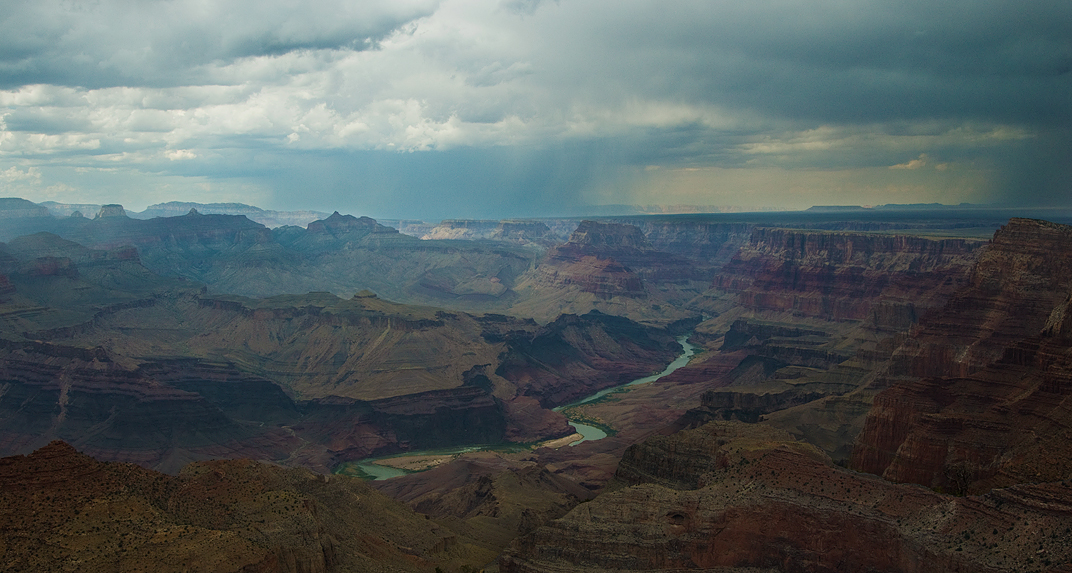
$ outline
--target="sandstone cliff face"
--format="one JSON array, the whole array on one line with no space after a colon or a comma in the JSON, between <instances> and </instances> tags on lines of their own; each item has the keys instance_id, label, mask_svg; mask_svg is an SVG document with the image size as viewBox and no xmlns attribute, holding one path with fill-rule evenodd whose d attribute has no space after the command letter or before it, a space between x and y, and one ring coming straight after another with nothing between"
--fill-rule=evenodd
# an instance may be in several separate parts
<instances>
[{"instance_id":1,"label":"sandstone cliff face","mask_svg":"<svg viewBox=\"0 0 1072 573\"><path fill-rule=\"evenodd\" d=\"M1064 483L1021 486L982 497L950 498L913 486L899 485L836 468L816 450L763 426L716 423L694 430L653 439L628 451L619 468L617 492L605 493L518 541L500 558L500 567L507 572L619 570L674 571L685 569L752 570L759 568L790 572L877 571L899 572L1004 571L1033 567L1053 571L1072 560L1072 547L1067 526L1072 515L1072 487Z\"/></svg>"},{"instance_id":2,"label":"sandstone cliff face","mask_svg":"<svg viewBox=\"0 0 1072 573\"><path fill-rule=\"evenodd\" d=\"M643 219L627 219L622 221L635 225L642 230L648 241L655 249L688 258L709 269L713 273L732 258L742 246L749 242L754 224L741 222L726 223L705 221L679 217L664 219L647 217Z\"/></svg>"},{"instance_id":3,"label":"sandstone cliff face","mask_svg":"<svg viewBox=\"0 0 1072 573\"><path fill-rule=\"evenodd\" d=\"M852 466L896 481L912 482L957 492L980 492L1017 483L1064 478L1070 473L1067 427L1072 417L1065 383L1072 347L1064 321L1072 278L1072 227L1016 218L998 232L972 272L970 284L956 294L940 312L924 320L894 355L887 372L874 383L879 388L889 387L878 395L853 452Z\"/></svg>"},{"instance_id":4,"label":"sandstone cliff face","mask_svg":"<svg viewBox=\"0 0 1072 573\"><path fill-rule=\"evenodd\" d=\"M1031 337L1006 349L1003 357L986 368L965 377L929 377L911 382L900 382L878 395L854 450L852 467L882 475L892 481L916 483L957 493L978 493L1019 483L1057 480L1072 475L1072 434L1067 429L1072 417L1072 389L1067 382L1072 368L1072 339L1058 331L1046 331L1043 336Z\"/></svg>"},{"instance_id":5,"label":"sandstone cliff face","mask_svg":"<svg viewBox=\"0 0 1072 573\"><path fill-rule=\"evenodd\" d=\"M60 442L54 442L30 455L0 459L0 549L4 571L189 571L311 573L335 571L428 571L440 564L447 567L479 563L483 555L465 550L467 541L388 499L359 481L341 476L325 476L243 460L205 462L189 465L177 476L168 476L128 464L101 463Z\"/></svg>"},{"instance_id":6,"label":"sandstone cliff face","mask_svg":"<svg viewBox=\"0 0 1072 573\"><path fill-rule=\"evenodd\" d=\"M999 230L972 270L969 283L952 297L936 316L925 321L898 352L891 374L915 376L964 376L984 367L1001 357L1006 348L1025 338L1036 335L1044 328L1051 314L1064 300L1072 286L1072 227L1036 220L1014 218Z\"/></svg>"},{"instance_id":7,"label":"sandstone cliff face","mask_svg":"<svg viewBox=\"0 0 1072 573\"><path fill-rule=\"evenodd\" d=\"M786 311L799 316L839 320L887 319L872 314L879 299L887 306L896 305L900 308L884 308L880 311L893 321L892 327L906 328L929 306L939 302L967 280L967 275L982 243L963 239L929 239L918 237L755 228L749 242L722 270L713 282L713 288L736 294L739 304L753 310Z\"/></svg>"}]
</instances>

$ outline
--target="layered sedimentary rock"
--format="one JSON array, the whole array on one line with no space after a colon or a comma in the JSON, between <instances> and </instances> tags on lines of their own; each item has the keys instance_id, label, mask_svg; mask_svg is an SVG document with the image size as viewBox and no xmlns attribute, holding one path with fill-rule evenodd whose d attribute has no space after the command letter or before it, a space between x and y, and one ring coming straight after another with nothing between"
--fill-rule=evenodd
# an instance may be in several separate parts
<instances>
[{"instance_id":1,"label":"layered sedimentary rock","mask_svg":"<svg viewBox=\"0 0 1072 573\"><path fill-rule=\"evenodd\" d=\"M530 248L502 243L422 241L364 217L337 214L309 223L308 228L285 226L271 230L240 215L202 214L194 210L182 216L136 220L120 214L121 206L109 207L110 216L88 219L19 218L12 229L0 229L0 235L8 238L43 230L88 247L105 250L129 246L136 248L144 265L158 274L196 280L216 292L258 296L325 291L346 297L367 288L396 300L424 303L451 303L460 308L507 308L513 298L510 290L516 277L528 269L537 253Z\"/></svg>"},{"instance_id":2,"label":"layered sedimentary rock","mask_svg":"<svg viewBox=\"0 0 1072 573\"><path fill-rule=\"evenodd\" d=\"M632 570L647 571L694 569L731 571L760 569L790 572L861 571L918 572L1023 570L1026 566L1053 572L1072 562L1072 535L1066 527L1072 517L1072 488L1064 482L1019 486L980 497L952 498L914 486L898 485L835 467L816 449L763 426L720 423L648 441L628 451L618 470L619 489L600 496L517 541L499 560L503 572Z\"/></svg>"},{"instance_id":3,"label":"layered sedimentary rock","mask_svg":"<svg viewBox=\"0 0 1072 573\"><path fill-rule=\"evenodd\" d=\"M930 239L914 236L841 233L764 228L757 228L752 231L751 239L717 276L713 288L737 294L738 303L750 309L791 312L800 316L839 320L887 319L895 327L908 327L932 299L944 293L948 295L965 282L976 252L983 242L963 239ZM880 311L890 316L875 316L879 311L873 307L879 299L887 305L897 303L898 308L885 308Z\"/></svg>"},{"instance_id":4,"label":"layered sedimentary rock","mask_svg":"<svg viewBox=\"0 0 1072 573\"><path fill-rule=\"evenodd\" d=\"M625 219L621 221L636 226L641 229L651 245L657 250L688 258L709 269L712 274L735 255L739 249L749 242L753 224L746 222L713 222L691 217L676 216L671 218L647 217L640 219Z\"/></svg>"},{"instance_id":5,"label":"layered sedimentary rock","mask_svg":"<svg viewBox=\"0 0 1072 573\"><path fill-rule=\"evenodd\" d=\"M163 475L134 465L97 462L59 441L28 455L0 459L0 547L5 571L186 571L318 573L332 571L428 571L439 565L451 568L482 563L489 556L466 540L388 499L359 481L343 476L326 476L243 460L202 462L186 466L178 476Z\"/></svg>"},{"instance_id":6,"label":"layered sedimentary rock","mask_svg":"<svg viewBox=\"0 0 1072 573\"><path fill-rule=\"evenodd\" d=\"M293 403L272 383L230 372L230 377L206 371L195 363L182 364L180 368L167 368L156 363L141 370L131 370L113 362L103 349L89 349L28 342L1 342L0 347L0 383L5 388L0 399L0 452L28 452L55 439L66 440L103 459L128 461L173 472L190 460L220 457L252 457L258 459L284 460L299 443L293 436L276 428L245 424L242 420L285 418L295 413ZM242 392L240 402L218 394ZM162 370L170 374L171 381L162 381Z\"/></svg>"},{"instance_id":7,"label":"layered sedimentary rock","mask_svg":"<svg viewBox=\"0 0 1072 573\"><path fill-rule=\"evenodd\" d=\"M749 241L715 277L712 289L695 303L718 317L711 321L723 338L719 351L743 354L740 363L717 382L721 389L696 410L693 420L733 418L755 420L762 416L799 437L811 441L841 462L847 459L875 392L860 392L887 362L891 352L922 316L940 307L968 282L973 263L987 245L982 240L938 239L914 236L755 227Z\"/></svg>"},{"instance_id":8,"label":"layered sedimentary rock","mask_svg":"<svg viewBox=\"0 0 1072 573\"><path fill-rule=\"evenodd\" d=\"M0 398L3 453L25 453L53 439L66 439L104 459L135 462L172 472L188 461L210 457L248 456L327 469L344 461L414 449L477 443L532 442L573 433L563 416L549 409L585 394L658 370L679 351L670 333L604 314L568 315L547 326L503 315L474 315L392 303L366 291L346 300L324 293L255 300L238 297L211 297L178 281L159 279L142 266L134 250L95 251L48 234L18 239L3 247L3 270L12 269L14 291L2 310L0 360L6 391ZM336 230L361 223L340 217Z\"/></svg>"},{"instance_id":9,"label":"layered sedimentary rock","mask_svg":"<svg viewBox=\"0 0 1072 573\"><path fill-rule=\"evenodd\" d=\"M687 317L669 301L690 298L701 292L699 288L709 276L691 260L654 249L637 226L584 220L573 233L567 243L551 248L535 267L520 278L515 289L519 299L511 305L512 312L548 321L561 312L583 313L593 309L637 319L667 322Z\"/></svg>"},{"instance_id":10,"label":"layered sedimentary rock","mask_svg":"<svg viewBox=\"0 0 1072 573\"><path fill-rule=\"evenodd\" d=\"M1016 483L1064 478L1071 472L1068 428L1072 421L1071 390L1066 383L1072 364L1072 341L1066 321L1072 277L1072 227L1016 218L999 231L973 271L970 284L955 295L939 313L926 319L895 353L890 366L874 385L887 389L878 395L853 452L852 466L897 481L907 481L957 492L982 492Z\"/></svg>"},{"instance_id":11,"label":"layered sedimentary rock","mask_svg":"<svg viewBox=\"0 0 1072 573\"><path fill-rule=\"evenodd\" d=\"M948 301L935 316L923 321L918 331L897 352L890 374L914 376L964 376L985 367L1002 356L1006 348L1026 338L1039 334L1045 327L1053 311L1062 304L1072 287L1072 227L1044 221L1014 218L998 231L972 270L969 282Z\"/></svg>"}]
</instances>

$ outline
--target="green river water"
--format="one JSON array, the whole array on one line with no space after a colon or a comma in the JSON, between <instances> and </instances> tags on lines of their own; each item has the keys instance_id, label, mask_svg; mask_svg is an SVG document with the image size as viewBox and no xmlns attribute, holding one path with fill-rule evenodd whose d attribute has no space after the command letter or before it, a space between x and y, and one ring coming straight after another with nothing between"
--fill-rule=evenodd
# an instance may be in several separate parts
<instances>
[{"instance_id":1,"label":"green river water","mask_svg":"<svg viewBox=\"0 0 1072 573\"><path fill-rule=\"evenodd\" d=\"M406 471L376 464L376 461L392 457L445 454L457 454L483 450L506 451L520 451L527 448L517 445L473 445L446 449L414 451L388 456L367 459L341 464L335 473L342 473L367 476L376 481L406 475ZM620 385L602 390L575 402L554 408L556 412L566 410L571 407L594 402L612 394L629 391L631 387L650 383L669 374L686 365L695 352L695 347L687 342L688 335L681 335L677 340L682 347L682 353L661 372ZM606 431L597 427L571 420L568 421L583 438L568 445L572 446L585 441L598 440L607 437Z\"/></svg>"}]
</instances>

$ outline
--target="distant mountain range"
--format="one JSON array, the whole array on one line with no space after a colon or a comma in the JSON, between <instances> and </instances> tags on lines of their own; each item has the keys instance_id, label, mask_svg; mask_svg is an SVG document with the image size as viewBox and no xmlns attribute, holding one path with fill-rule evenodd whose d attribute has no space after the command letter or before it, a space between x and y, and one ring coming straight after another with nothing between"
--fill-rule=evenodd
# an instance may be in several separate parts
<instances>
[{"instance_id":1,"label":"distant mountain range","mask_svg":"<svg viewBox=\"0 0 1072 573\"><path fill-rule=\"evenodd\" d=\"M170 217L186 215L192 208L202 214L242 215L271 229L287 225L305 227L310 222L327 218L331 214L312 210L294 211L285 211L267 210L257 207L240 203L205 203L172 201L151 205L141 212L124 211L128 217L139 219L150 219L156 217ZM99 213L103 205L95 204L69 204L47 201L38 204L55 216L70 216L77 212L89 217Z\"/></svg>"}]
</instances>

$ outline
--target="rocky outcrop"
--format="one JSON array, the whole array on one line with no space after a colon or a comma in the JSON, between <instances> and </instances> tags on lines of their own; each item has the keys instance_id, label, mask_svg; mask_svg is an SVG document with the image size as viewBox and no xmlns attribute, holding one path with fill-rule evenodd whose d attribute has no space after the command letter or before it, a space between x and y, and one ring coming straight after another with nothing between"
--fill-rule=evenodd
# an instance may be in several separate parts
<instances>
[{"instance_id":1,"label":"rocky outcrop","mask_svg":"<svg viewBox=\"0 0 1072 573\"><path fill-rule=\"evenodd\" d=\"M898 485L835 467L818 451L762 426L718 423L667 437L655 438L630 450L620 465L617 490L602 495L519 540L500 558L500 569L507 572L619 570L644 571L677 571L685 569L740 571L760 569L793 572L877 571L900 572L1005 571L1033 567L1054 572L1072 560L1072 538L1066 527L1072 516L1072 486L1063 482L1009 488L983 497L952 498L913 486Z\"/></svg>"},{"instance_id":2,"label":"rocky outcrop","mask_svg":"<svg viewBox=\"0 0 1072 573\"><path fill-rule=\"evenodd\" d=\"M149 566L155 571L213 570L222 572L305 573L356 570L426 571L442 566L472 565L463 548L444 554L444 550L468 542L356 480L342 476L326 476L243 460L201 462L187 466L175 477L127 464L102 463L79 453L63 442L53 442L30 455L0 459L0 540L5 571L59 571L75 563L78 571L111 571Z\"/></svg>"},{"instance_id":3,"label":"rocky outcrop","mask_svg":"<svg viewBox=\"0 0 1072 573\"><path fill-rule=\"evenodd\" d=\"M107 204L102 206L96 217L97 219L115 217L127 217L126 213L122 205L116 204Z\"/></svg>"}]
</instances>

